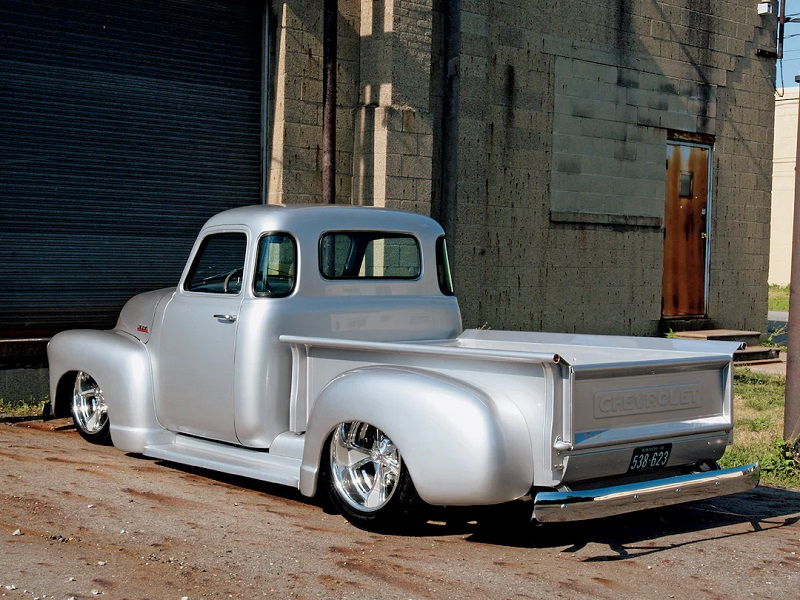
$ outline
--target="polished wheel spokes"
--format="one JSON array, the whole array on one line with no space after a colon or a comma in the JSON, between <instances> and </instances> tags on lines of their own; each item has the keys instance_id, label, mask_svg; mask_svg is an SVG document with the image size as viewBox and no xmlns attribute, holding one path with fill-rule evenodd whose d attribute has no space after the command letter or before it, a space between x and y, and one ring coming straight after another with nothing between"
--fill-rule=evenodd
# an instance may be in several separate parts
<instances>
[{"instance_id":1,"label":"polished wheel spokes","mask_svg":"<svg viewBox=\"0 0 800 600\"><path fill-rule=\"evenodd\" d=\"M108 419L107 408L102 391L96 381L88 373L80 372L76 378L73 394L72 411L76 425L85 432L91 434L99 432L105 425Z\"/></svg>"},{"instance_id":2,"label":"polished wheel spokes","mask_svg":"<svg viewBox=\"0 0 800 600\"><path fill-rule=\"evenodd\" d=\"M340 423L334 432L330 450L330 463L334 484L341 497L356 510L371 512L382 508L391 498L396 489L400 478L401 464L400 454L391 439L380 430L373 426L363 422Z\"/></svg>"}]
</instances>

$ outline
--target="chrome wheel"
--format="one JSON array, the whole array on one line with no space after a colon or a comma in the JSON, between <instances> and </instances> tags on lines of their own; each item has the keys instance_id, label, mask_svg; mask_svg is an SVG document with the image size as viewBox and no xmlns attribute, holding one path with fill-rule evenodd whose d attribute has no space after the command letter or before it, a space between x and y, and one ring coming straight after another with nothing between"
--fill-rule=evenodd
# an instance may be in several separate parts
<instances>
[{"instance_id":1,"label":"chrome wheel","mask_svg":"<svg viewBox=\"0 0 800 600\"><path fill-rule=\"evenodd\" d=\"M363 512L375 512L386 506L396 491L400 479L402 463L399 452L390 438L377 428L366 423L357 421L338 424L333 434L330 446L330 469L333 485L340 498L356 511Z\"/></svg>"},{"instance_id":2,"label":"chrome wheel","mask_svg":"<svg viewBox=\"0 0 800 600\"><path fill-rule=\"evenodd\" d=\"M82 433L90 435L101 434L108 423L107 408L102 391L97 382L88 374L80 371L77 375L74 387L72 405L72 412L74 423Z\"/></svg>"}]
</instances>

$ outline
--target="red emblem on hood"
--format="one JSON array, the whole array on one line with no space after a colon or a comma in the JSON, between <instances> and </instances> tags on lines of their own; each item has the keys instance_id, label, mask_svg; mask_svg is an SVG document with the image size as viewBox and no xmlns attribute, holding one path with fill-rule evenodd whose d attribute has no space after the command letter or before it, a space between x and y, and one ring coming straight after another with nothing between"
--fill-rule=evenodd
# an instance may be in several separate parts
<instances>
[{"instance_id":1,"label":"red emblem on hood","mask_svg":"<svg viewBox=\"0 0 800 600\"><path fill-rule=\"evenodd\" d=\"M144 333L149 333L149 329L147 326L143 325L139 324L136 331Z\"/></svg>"}]
</instances>

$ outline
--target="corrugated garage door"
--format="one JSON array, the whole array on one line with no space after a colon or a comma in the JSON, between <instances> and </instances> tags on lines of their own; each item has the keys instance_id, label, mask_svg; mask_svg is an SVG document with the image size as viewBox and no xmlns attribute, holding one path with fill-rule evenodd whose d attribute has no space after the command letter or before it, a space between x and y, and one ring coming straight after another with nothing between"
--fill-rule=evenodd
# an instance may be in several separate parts
<instances>
[{"instance_id":1,"label":"corrugated garage door","mask_svg":"<svg viewBox=\"0 0 800 600\"><path fill-rule=\"evenodd\" d=\"M207 217L226 208L260 202L260 136L263 2L191 0L79 0L0 0L0 329L0 338L44 335L75 326L110 327L125 299L141 291L175 284L199 227Z\"/></svg>"}]
</instances>

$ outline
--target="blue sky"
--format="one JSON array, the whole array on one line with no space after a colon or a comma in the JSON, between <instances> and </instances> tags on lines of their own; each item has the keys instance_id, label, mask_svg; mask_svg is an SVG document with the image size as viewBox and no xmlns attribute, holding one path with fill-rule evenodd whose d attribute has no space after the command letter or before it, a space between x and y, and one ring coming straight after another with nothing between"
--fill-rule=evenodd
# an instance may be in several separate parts
<instances>
[{"instance_id":1,"label":"blue sky","mask_svg":"<svg viewBox=\"0 0 800 600\"><path fill-rule=\"evenodd\" d=\"M785 25L784 44L784 56L783 61L778 61L776 73L776 87L781 87L781 62L783 63L783 81L784 87L791 87L796 85L794 81L795 76L800 74L800 22L795 23L788 23ZM800 19L800 0L787 1L786 10L787 17L792 17Z\"/></svg>"}]
</instances>

